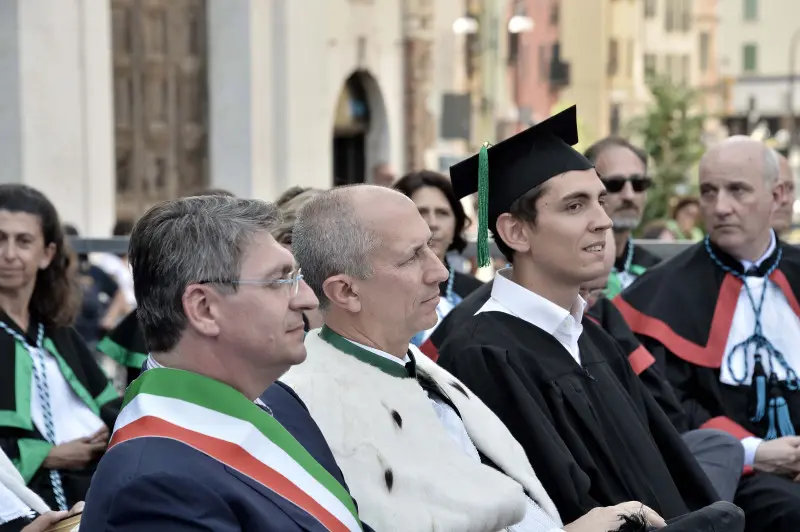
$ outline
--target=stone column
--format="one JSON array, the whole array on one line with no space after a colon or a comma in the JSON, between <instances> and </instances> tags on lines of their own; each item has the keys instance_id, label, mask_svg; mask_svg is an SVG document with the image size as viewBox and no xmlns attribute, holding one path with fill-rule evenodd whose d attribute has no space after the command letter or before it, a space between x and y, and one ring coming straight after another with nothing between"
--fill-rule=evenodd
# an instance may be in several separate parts
<instances>
[{"instance_id":1,"label":"stone column","mask_svg":"<svg viewBox=\"0 0 800 532\"><path fill-rule=\"evenodd\" d=\"M73 223L86 235L104 236L109 234L115 220L115 184L110 23L109 0L74 0L69 2L48 0L1 0L0 5L0 141L0 183L25 183L44 192L57 207L63 221Z\"/></svg>"},{"instance_id":2,"label":"stone column","mask_svg":"<svg viewBox=\"0 0 800 532\"><path fill-rule=\"evenodd\" d=\"M428 106L433 88L433 74L434 6L432 0L413 0L403 4L406 6L404 32L405 90L406 156L406 164L409 171L421 170L426 167L426 152L435 146L436 132L436 124Z\"/></svg>"},{"instance_id":3,"label":"stone column","mask_svg":"<svg viewBox=\"0 0 800 532\"><path fill-rule=\"evenodd\" d=\"M282 16L285 0L207 0L208 51L210 180L212 186L224 188L238 195L273 200L280 194L284 187L284 176L279 174L285 161L285 152L280 149L282 139L275 127L274 104L277 88L285 82L276 71L276 60L273 43L281 36L275 33L285 31L284 25L274 23L275 18Z\"/></svg>"}]
</instances>

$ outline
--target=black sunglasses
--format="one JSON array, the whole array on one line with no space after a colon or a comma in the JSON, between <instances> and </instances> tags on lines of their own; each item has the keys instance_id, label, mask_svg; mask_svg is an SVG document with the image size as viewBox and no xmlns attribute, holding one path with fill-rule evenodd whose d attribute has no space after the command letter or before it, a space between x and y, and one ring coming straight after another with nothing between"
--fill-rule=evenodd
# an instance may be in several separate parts
<instances>
[{"instance_id":1,"label":"black sunglasses","mask_svg":"<svg viewBox=\"0 0 800 532\"><path fill-rule=\"evenodd\" d=\"M652 179L646 176L640 175L632 175L628 176L616 176L602 177L601 179L605 186L608 193L617 193L621 192L627 182L630 182L634 192L639 193L643 192L650 188L652 184Z\"/></svg>"}]
</instances>

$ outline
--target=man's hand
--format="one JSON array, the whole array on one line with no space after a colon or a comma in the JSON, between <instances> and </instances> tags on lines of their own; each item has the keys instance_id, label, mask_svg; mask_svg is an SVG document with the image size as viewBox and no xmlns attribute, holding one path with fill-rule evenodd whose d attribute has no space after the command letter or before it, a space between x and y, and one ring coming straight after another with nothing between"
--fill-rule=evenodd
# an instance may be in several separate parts
<instances>
[{"instance_id":1,"label":"man's hand","mask_svg":"<svg viewBox=\"0 0 800 532\"><path fill-rule=\"evenodd\" d=\"M98 456L104 452L107 446L107 441L108 429L102 429L92 436L78 439L53 447L43 462L43 466L47 469L79 470L84 468Z\"/></svg>"},{"instance_id":2,"label":"man's hand","mask_svg":"<svg viewBox=\"0 0 800 532\"><path fill-rule=\"evenodd\" d=\"M774 440L764 441L759 444L755 454L753 467L759 471L778 475L796 477L800 474L800 437L796 436L786 436Z\"/></svg>"},{"instance_id":3,"label":"man's hand","mask_svg":"<svg viewBox=\"0 0 800 532\"><path fill-rule=\"evenodd\" d=\"M632 501L609 507L594 508L585 515L572 523L563 527L565 532L605 532L619 528L624 523L621 516L626 515L642 514L648 522L649 526L659 528L666 526L665 522L656 512L639 502Z\"/></svg>"},{"instance_id":4,"label":"man's hand","mask_svg":"<svg viewBox=\"0 0 800 532\"><path fill-rule=\"evenodd\" d=\"M23 528L21 532L44 532L57 523L82 512L84 506L84 502L78 502L70 511L54 511L48 512L40 516L30 524Z\"/></svg>"}]
</instances>

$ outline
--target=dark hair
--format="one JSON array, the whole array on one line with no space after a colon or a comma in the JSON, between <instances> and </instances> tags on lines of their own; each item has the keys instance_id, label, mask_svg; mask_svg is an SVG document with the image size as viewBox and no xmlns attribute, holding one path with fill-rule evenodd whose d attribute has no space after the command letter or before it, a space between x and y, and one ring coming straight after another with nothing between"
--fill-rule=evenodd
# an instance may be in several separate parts
<instances>
[{"instance_id":1,"label":"dark hair","mask_svg":"<svg viewBox=\"0 0 800 532\"><path fill-rule=\"evenodd\" d=\"M515 218L529 223L535 226L538 212L536 204L546 190L546 183L543 183L530 190L514 201L509 208L507 212ZM490 228L495 237L495 242L498 248L509 263L513 263L514 250L506 244L498 234L496 228L496 224L491 224Z\"/></svg>"},{"instance_id":2,"label":"dark hair","mask_svg":"<svg viewBox=\"0 0 800 532\"><path fill-rule=\"evenodd\" d=\"M627 149L634 153L647 169L647 153L642 149L633 145L627 140L623 138L615 136L608 136L594 143L584 153L584 155L593 165L604 151L609 148L616 147Z\"/></svg>"},{"instance_id":3,"label":"dark hair","mask_svg":"<svg viewBox=\"0 0 800 532\"><path fill-rule=\"evenodd\" d=\"M694 205L699 207L700 203L698 199L690 196L686 196L679 199L675 204L672 210L672 218L675 220L680 211L687 207L687 206Z\"/></svg>"},{"instance_id":4,"label":"dark hair","mask_svg":"<svg viewBox=\"0 0 800 532\"><path fill-rule=\"evenodd\" d=\"M75 237L79 237L79 232L75 226L71 224L66 223L62 225L62 229L64 233L65 236Z\"/></svg>"},{"instance_id":5,"label":"dark hair","mask_svg":"<svg viewBox=\"0 0 800 532\"><path fill-rule=\"evenodd\" d=\"M29 305L29 311L46 326L71 326L77 314L79 302L79 289L75 278L69 271L71 260L69 251L66 247L62 226L56 208L41 192L29 186L18 184L1 184L0 189L0 210L27 213L38 217L45 246L55 244L55 252L52 260L47 268L38 271L32 296Z\"/></svg>"},{"instance_id":6,"label":"dark hair","mask_svg":"<svg viewBox=\"0 0 800 532\"><path fill-rule=\"evenodd\" d=\"M132 232L134 225L134 221L129 219L118 219L115 224L112 232L113 236L128 236Z\"/></svg>"},{"instance_id":7,"label":"dark hair","mask_svg":"<svg viewBox=\"0 0 800 532\"><path fill-rule=\"evenodd\" d=\"M431 171L424 170L407 174L393 184L393 188L411 198L415 192L424 187L433 187L438 189L446 198L454 215L455 223L453 240L447 251L454 250L460 253L466 248L467 243L462 234L467 224L467 217L462 205L455 194L450 180L444 175Z\"/></svg>"}]
</instances>

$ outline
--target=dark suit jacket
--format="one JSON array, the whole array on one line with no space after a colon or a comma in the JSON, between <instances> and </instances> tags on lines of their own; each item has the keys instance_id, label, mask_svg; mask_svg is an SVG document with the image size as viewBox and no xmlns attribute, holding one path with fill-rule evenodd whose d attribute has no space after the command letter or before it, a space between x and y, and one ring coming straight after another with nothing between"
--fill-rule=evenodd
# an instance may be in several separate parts
<instances>
[{"instance_id":1,"label":"dark suit jacket","mask_svg":"<svg viewBox=\"0 0 800 532\"><path fill-rule=\"evenodd\" d=\"M224 532L253 531L266 532L321 531L326 530L312 517L256 482L215 460L176 441L158 438L145 438L132 440L116 446L103 457L91 484L81 524L81 532ZM303 403L291 389L278 381L268 388L261 398L270 408L275 418L338 480L346 487L343 476L322 434Z\"/></svg>"}]
</instances>

